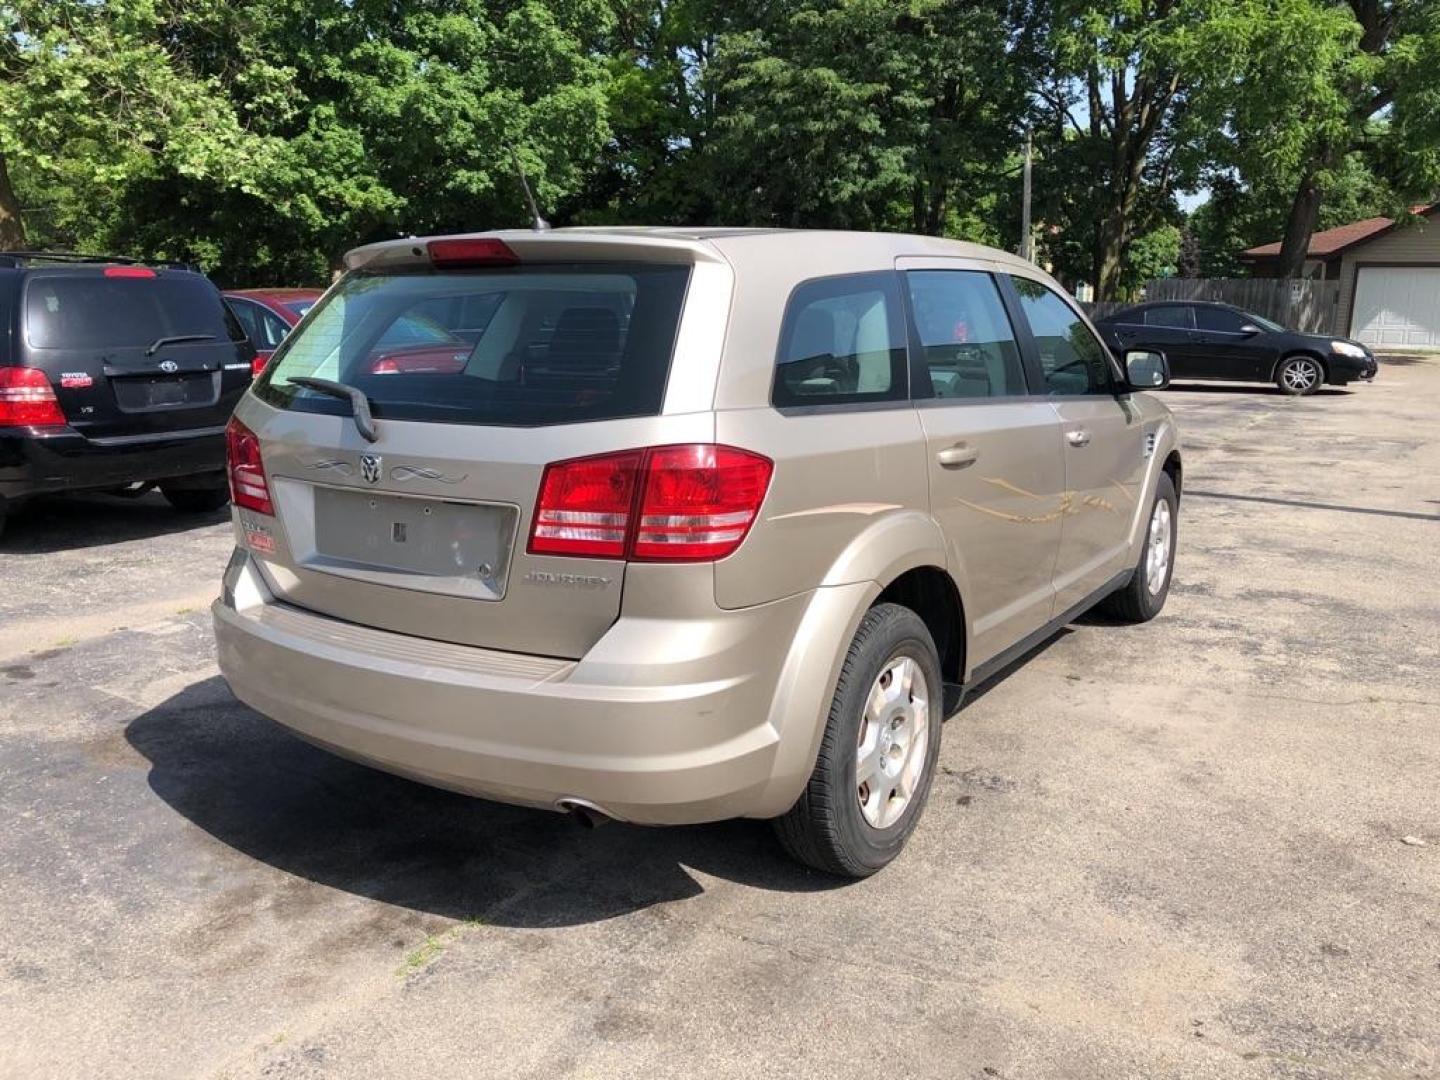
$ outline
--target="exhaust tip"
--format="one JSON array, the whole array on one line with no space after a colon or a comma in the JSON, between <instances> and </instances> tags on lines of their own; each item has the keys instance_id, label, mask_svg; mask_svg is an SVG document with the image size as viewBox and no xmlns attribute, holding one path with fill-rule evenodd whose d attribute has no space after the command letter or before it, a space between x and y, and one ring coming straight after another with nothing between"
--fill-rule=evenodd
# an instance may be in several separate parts
<instances>
[{"instance_id":1,"label":"exhaust tip","mask_svg":"<svg viewBox=\"0 0 1440 1080\"><path fill-rule=\"evenodd\" d=\"M565 797L556 801L557 808L566 813L581 826L588 829L595 829L616 819L600 807L584 799Z\"/></svg>"}]
</instances>

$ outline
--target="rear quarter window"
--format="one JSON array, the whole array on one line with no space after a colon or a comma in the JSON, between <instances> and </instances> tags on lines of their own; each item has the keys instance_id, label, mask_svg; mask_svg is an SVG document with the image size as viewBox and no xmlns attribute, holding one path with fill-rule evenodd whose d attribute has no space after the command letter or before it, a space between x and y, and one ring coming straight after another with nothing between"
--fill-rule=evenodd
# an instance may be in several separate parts
<instances>
[{"instance_id":1,"label":"rear quarter window","mask_svg":"<svg viewBox=\"0 0 1440 1080\"><path fill-rule=\"evenodd\" d=\"M283 344L274 363L256 385L257 396L278 407L329 414L346 412L348 405L289 382L293 376L314 376L343 382L364 391L377 417L441 422L517 426L539 426L654 415L661 411L689 273L688 267L645 263L535 264L475 271L358 273L347 276Z\"/></svg>"},{"instance_id":2,"label":"rear quarter window","mask_svg":"<svg viewBox=\"0 0 1440 1080\"><path fill-rule=\"evenodd\" d=\"M887 271L817 279L800 284L789 299L782 323L771 402L778 407L879 403L907 400L909 392L906 332L896 273Z\"/></svg>"},{"instance_id":3,"label":"rear quarter window","mask_svg":"<svg viewBox=\"0 0 1440 1080\"><path fill-rule=\"evenodd\" d=\"M242 341L246 335L210 281L193 273L160 271L152 278L111 278L96 274L33 274L26 283L24 304L26 341L36 349L90 349L147 347L162 337L193 335L211 337L218 341Z\"/></svg>"}]
</instances>

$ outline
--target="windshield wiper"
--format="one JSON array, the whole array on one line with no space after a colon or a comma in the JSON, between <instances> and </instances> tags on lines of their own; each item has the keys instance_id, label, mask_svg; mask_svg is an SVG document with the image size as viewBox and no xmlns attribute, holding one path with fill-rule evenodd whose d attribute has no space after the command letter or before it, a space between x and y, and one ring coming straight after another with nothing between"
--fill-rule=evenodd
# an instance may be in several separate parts
<instances>
[{"instance_id":1,"label":"windshield wiper","mask_svg":"<svg viewBox=\"0 0 1440 1080\"><path fill-rule=\"evenodd\" d=\"M156 339L145 351L144 356L152 356L162 347L166 345L190 342L211 341L216 340L215 335L195 334L164 336Z\"/></svg>"},{"instance_id":2,"label":"windshield wiper","mask_svg":"<svg viewBox=\"0 0 1440 1080\"><path fill-rule=\"evenodd\" d=\"M356 388L343 383L321 378L302 376L289 376L288 381L293 384L333 397L349 401L352 408L352 415L357 429L366 440L373 443L378 440L378 433L373 420L368 399L363 392Z\"/></svg>"}]
</instances>

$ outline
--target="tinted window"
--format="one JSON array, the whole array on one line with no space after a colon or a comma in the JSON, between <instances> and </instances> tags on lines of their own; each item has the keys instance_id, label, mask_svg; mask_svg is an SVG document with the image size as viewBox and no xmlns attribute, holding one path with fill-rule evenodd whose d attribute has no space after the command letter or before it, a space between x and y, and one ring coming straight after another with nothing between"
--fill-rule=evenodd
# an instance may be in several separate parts
<instances>
[{"instance_id":1,"label":"tinted window","mask_svg":"<svg viewBox=\"0 0 1440 1080\"><path fill-rule=\"evenodd\" d=\"M261 351L273 351L285 337L288 330L288 325L276 315L257 304L237 298L231 298L228 303L232 311L257 349Z\"/></svg>"},{"instance_id":2,"label":"tinted window","mask_svg":"<svg viewBox=\"0 0 1440 1080\"><path fill-rule=\"evenodd\" d=\"M1026 394L1026 388L1016 339L993 278L987 273L967 271L922 270L905 274L913 314L931 389L934 398L979 398ZM916 397L925 395L924 386L915 387Z\"/></svg>"},{"instance_id":3,"label":"tinted window","mask_svg":"<svg viewBox=\"0 0 1440 1080\"><path fill-rule=\"evenodd\" d=\"M1193 322L1190 307L1185 305L1170 305L1148 308L1145 313L1145 324L1150 326L1189 329L1193 327Z\"/></svg>"},{"instance_id":4,"label":"tinted window","mask_svg":"<svg viewBox=\"0 0 1440 1080\"><path fill-rule=\"evenodd\" d=\"M284 306L298 316L303 317L314 305L316 301L310 299L286 302Z\"/></svg>"},{"instance_id":5,"label":"tinted window","mask_svg":"<svg viewBox=\"0 0 1440 1080\"><path fill-rule=\"evenodd\" d=\"M772 400L776 406L878 402L907 399L908 391L906 338L895 274L886 272L820 279L802 284L792 293L783 321Z\"/></svg>"},{"instance_id":6,"label":"tinted window","mask_svg":"<svg viewBox=\"0 0 1440 1080\"><path fill-rule=\"evenodd\" d=\"M327 413L346 413L348 405L289 383L291 376L316 376L342 381L364 391L378 417L444 422L534 426L657 414L661 407L688 274L686 267L628 263L620 264L530 264L492 271L350 274L285 342L276 361L257 385L257 394L277 406Z\"/></svg>"},{"instance_id":7,"label":"tinted window","mask_svg":"<svg viewBox=\"0 0 1440 1080\"><path fill-rule=\"evenodd\" d=\"M232 298L226 301L232 312L241 325L246 335L252 342L256 342L260 333L260 328L258 322L258 308L247 302Z\"/></svg>"},{"instance_id":8,"label":"tinted window","mask_svg":"<svg viewBox=\"0 0 1440 1080\"><path fill-rule=\"evenodd\" d=\"M201 276L182 272L161 272L155 277L105 277L98 274L32 275L26 287L26 338L34 348L83 349L146 347L163 337L202 335L221 341L243 340L246 335L212 284Z\"/></svg>"},{"instance_id":9,"label":"tinted window","mask_svg":"<svg viewBox=\"0 0 1440 1080\"><path fill-rule=\"evenodd\" d=\"M1199 306L1194 309L1198 328L1202 330L1230 333L1240 333L1245 321L1240 315L1227 309Z\"/></svg>"},{"instance_id":10,"label":"tinted window","mask_svg":"<svg viewBox=\"0 0 1440 1080\"><path fill-rule=\"evenodd\" d=\"M1048 287L1036 281L1018 277L1012 279L1035 341L1048 393L1056 395L1110 393L1112 389L1111 367L1105 348L1071 307Z\"/></svg>"}]
</instances>

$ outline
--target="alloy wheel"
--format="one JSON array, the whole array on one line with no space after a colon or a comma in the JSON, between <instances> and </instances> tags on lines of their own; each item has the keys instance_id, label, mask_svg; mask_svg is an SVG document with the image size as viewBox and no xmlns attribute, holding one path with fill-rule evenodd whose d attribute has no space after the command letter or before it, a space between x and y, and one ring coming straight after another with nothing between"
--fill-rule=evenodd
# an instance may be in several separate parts
<instances>
[{"instance_id":1,"label":"alloy wheel","mask_svg":"<svg viewBox=\"0 0 1440 1080\"><path fill-rule=\"evenodd\" d=\"M1297 358L1287 362L1282 372L1282 379L1288 389L1298 393L1306 392L1317 385L1321 375L1318 365L1312 360L1304 358Z\"/></svg>"}]
</instances>

